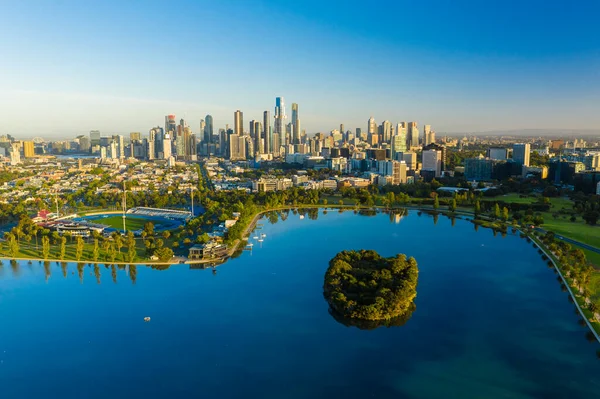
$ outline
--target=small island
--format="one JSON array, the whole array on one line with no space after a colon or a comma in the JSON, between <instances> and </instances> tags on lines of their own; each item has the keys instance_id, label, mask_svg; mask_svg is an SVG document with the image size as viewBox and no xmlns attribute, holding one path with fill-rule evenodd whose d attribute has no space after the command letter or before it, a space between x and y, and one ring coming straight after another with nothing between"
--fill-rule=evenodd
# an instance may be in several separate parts
<instances>
[{"instance_id":1,"label":"small island","mask_svg":"<svg viewBox=\"0 0 600 399\"><path fill-rule=\"evenodd\" d=\"M418 277L418 271L416 259L400 254L386 259L373 250L361 250L359 251L343 251L339 253L329 262L329 266L325 274L324 289L324 295L332 310L344 318L375 321L380 320L387 320L399 317L413 309Z\"/></svg>"}]
</instances>

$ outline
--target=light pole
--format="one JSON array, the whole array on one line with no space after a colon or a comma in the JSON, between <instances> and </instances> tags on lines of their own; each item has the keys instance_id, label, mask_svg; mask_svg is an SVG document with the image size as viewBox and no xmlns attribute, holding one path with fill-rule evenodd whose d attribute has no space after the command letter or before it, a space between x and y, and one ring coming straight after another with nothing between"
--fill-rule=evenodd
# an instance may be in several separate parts
<instances>
[{"instance_id":1,"label":"light pole","mask_svg":"<svg viewBox=\"0 0 600 399\"><path fill-rule=\"evenodd\" d=\"M194 216L194 196L193 194L194 188L195 187L191 186L191 213L192 219Z\"/></svg>"},{"instance_id":2,"label":"light pole","mask_svg":"<svg viewBox=\"0 0 600 399\"><path fill-rule=\"evenodd\" d=\"M123 229L124 235L126 232L126 191L125 180L123 180L123 197L122 202L123 214L122 219L123 217Z\"/></svg>"}]
</instances>

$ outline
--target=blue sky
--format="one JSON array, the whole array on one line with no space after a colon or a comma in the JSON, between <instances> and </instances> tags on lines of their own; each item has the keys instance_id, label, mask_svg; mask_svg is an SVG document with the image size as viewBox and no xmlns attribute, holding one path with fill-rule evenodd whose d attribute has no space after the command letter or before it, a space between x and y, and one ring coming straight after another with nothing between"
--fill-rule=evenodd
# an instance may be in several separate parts
<instances>
[{"instance_id":1,"label":"blue sky","mask_svg":"<svg viewBox=\"0 0 600 399\"><path fill-rule=\"evenodd\" d=\"M4 2L0 18L0 132L20 136L71 136L99 128L104 134L143 131L164 122L164 114L175 113L178 119L185 116L194 130L207 112L213 115L217 128L232 123L235 109L243 110L245 123L273 109L275 96L285 96L289 115L292 101L299 103L302 126L310 133L333 129L344 123L347 128L364 127L372 114L378 122L414 120L432 125L439 132L466 132L505 129L545 128L600 129L600 33L596 20L600 12L599 1L397 1L393 2L323 1L176 1L168 2L107 0L95 5L80 1L35 1Z\"/></svg>"}]
</instances>

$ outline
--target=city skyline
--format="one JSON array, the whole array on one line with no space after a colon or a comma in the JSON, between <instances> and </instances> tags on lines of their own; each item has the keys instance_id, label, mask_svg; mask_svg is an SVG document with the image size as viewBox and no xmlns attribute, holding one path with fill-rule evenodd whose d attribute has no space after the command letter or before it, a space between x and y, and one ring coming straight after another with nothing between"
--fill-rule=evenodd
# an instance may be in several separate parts
<instances>
[{"instance_id":1,"label":"city skyline","mask_svg":"<svg viewBox=\"0 0 600 399\"><path fill-rule=\"evenodd\" d=\"M280 2L249 3L233 1L206 7L205 3L145 4L143 8L109 1L93 7L68 2L61 5L25 2L11 3L1 17L0 31L13 39L0 44L5 61L0 68L0 107L4 116L0 132L18 137L67 137L95 130L126 134L132 131L145 131L161 122L161 116L172 112L187 120L195 132L205 114L213 115L215 127L233 123L230 114L240 108L249 118L259 120L264 110L272 110L272 99L280 95L302 107L302 127L307 133L326 132L344 123L347 129L363 128L365 116L373 115L377 121L417 120L436 127L438 134L530 129L599 129L600 117L594 109L600 92L598 73L600 44L595 40L593 16L600 12L598 4L587 0L575 8L534 1L519 5L518 14L510 7L499 8L490 13L486 4L436 2L428 5L374 3L369 8L319 3L319 13L312 12L317 3L308 1L291 8ZM166 11L177 16L178 29L151 29L148 21L163 19ZM391 15L411 15L400 23L377 23L377 19ZM259 16L269 22L268 27L247 28L246 22ZM568 25L557 31L554 21L559 20ZM50 12L53 24L42 23ZM243 63L227 62L233 55ZM268 52L277 47L277 57Z\"/></svg>"}]
</instances>

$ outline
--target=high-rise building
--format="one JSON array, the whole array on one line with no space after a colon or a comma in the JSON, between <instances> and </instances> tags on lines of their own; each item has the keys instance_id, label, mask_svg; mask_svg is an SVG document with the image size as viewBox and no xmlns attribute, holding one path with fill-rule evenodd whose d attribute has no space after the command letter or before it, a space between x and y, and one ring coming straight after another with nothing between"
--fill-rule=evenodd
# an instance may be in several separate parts
<instances>
[{"instance_id":1,"label":"high-rise building","mask_svg":"<svg viewBox=\"0 0 600 399\"><path fill-rule=\"evenodd\" d=\"M285 122L287 118L285 110L285 103L283 97L276 97L276 101L274 117L275 120L274 125L274 133L279 134L280 140L285 134L284 128L285 126Z\"/></svg>"},{"instance_id":2,"label":"high-rise building","mask_svg":"<svg viewBox=\"0 0 600 399\"><path fill-rule=\"evenodd\" d=\"M130 140L131 142L136 141L141 141L141 133L139 132L131 132L130 135Z\"/></svg>"},{"instance_id":3,"label":"high-rise building","mask_svg":"<svg viewBox=\"0 0 600 399\"><path fill-rule=\"evenodd\" d=\"M176 132L177 128L174 114L170 114L165 117L165 127L164 129L165 133L170 133L170 138L173 139L173 136Z\"/></svg>"},{"instance_id":4,"label":"high-rise building","mask_svg":"<svg viewBox=\"0 0 600 399\"><path fill-rule=\"evenodd\" d=\"M91 132L90 130L90 144L91 146L100 145L100 135L101 137L100 131L96 130L92 130Z\"/></svg>"},{"instance_id":5,"label":"high-rise building","mask_svg":"<svg viewBox=\"0 0 600 399\"><path fill-rule=\"evenodd\" d=\"M292 107L292 144L300 144L300 136L301 130L299 117L298 112L298 104L293 102Z\"/></svg>"},{"instance_id":6,"label":"high-rise building","mask_svg":"<svg viewBox=\"0 0 600 399\"><path fill-rule=\"evenodd\" d=\"M229 137L229 156L230 160L246 160L246 138L237 134L230 134Z\"/></svg>"},{"instance_id":7,"label":"high-rise building","mask_svg":"<svg viewBox=\"0 0 600 399\"><path fill-rule=\"evenodd\" d=\"M378 128L374 118L371 116L368 121L367 133L370 135L379 133L378 132Z\"/></svg>"},{"instance_id":8,"label":"high-rise building","mask_svg":"<svg viewBox=\"0 0 600 399\"><path fill-rule=\"evenodd\" d=\"M397 158L403 153L407 151L405 136L404 137L400 135L396 134L392 136L391 143L391 159L394 160L402 160Z\"/></svg>"},{"instance_id":9,"label":"high-rise building","mask_svg":"<svg viewBox=\"0 0 600 399\"><path fill-rule=\"evenodd\" d=\"M499 147L489 147L486 152L487 158L489 158L495 160L506 160L508 157L508 150L507 148Z\"/></svg>"},{"instance_id":10,"label":"high-rise building","mask_svg":"<svg viewBox=\"0 0 600 399\"><path fill-rule=\"evenodd\" d=\"M419 131L416 122L408 122L407 127L407 135L409 142L409 148L414 148L419 146Z\"/></svg>"},{"instance_id":11,"label":"high-rise building","mask_svg":"<svg viewBox=\"0 0 600 399\"><path fill-rule=\"evenodd\" d=\"M434 172L436 178L441 176L442 164L442 151L438 150L424 150L422 153L422 166L421 170L426 171Z\"/></svg>"},{"instance_id":12,"label":"high-rise building","mask_svg":"<svg viewBox=\"0 0 600 399\"><path fill-rule=\"evenodd\" d=\"M162 159L169 159L172 155L171 133L168 132L164 133L164 134L162 153Z\"/></svg>"},{"instance_id":13,"label":"high-rise building","mask_svg":"<svg viewBox=\"0 0 600 399\"><path fill-rule=\"evenodd\" d=\"M153 148L153 158L158 159L162 158L162 154L164 151L164 131L162 127L157 126L149 130L149 137L148 141L154 143L153 145L149 145Z\"/></svg>"},{"instance_id":14,"label":"high-rise building","mask_svg":"<svg viewBox=\"0 0 600 399\"><path fill-rule=\"evenodd\" d=\"M250 121L250 134L254 142L253 149L255 154L259 154L263 153L264 146L262 145L261 136L262 127L261 126L261 122L254 120Z\"/></svg>"},{"instance_id":15,"label":"high-rise building","mask_svg":"<svg viewBox=\"0 0 600 399\"><path fill-rule=\"evenodd\" d=\"M79 146L79 150L83 152L89 152L90 148L90 141L89 137L82 135L80 136L78 136Z\"/></svg>"},{"instance_id":16,"label":"high-rise building","mask_svg":"<svg viewBox=\"0 0 600 399\"><path fill-rule=\"evenodd\" d=\"M519 143L513 145L513 160L517 163L524 166L530 166L530 143Z\"/></svg>"},{"instance_id":17,"label":"high-rise building","mask_svg":"<svg viewBox=\"0 0 600 399\"><path fill-rule=\"evenodd\" d=\"M270 111L264 111L263 116L263 127L264 149L264 153L268 154L272 153L273 149L273 132L271 128L270 121Z\"/></svg>"},{"instance_id":18,"label":"high-rise building","mask_svg":"<svg viewBox=\"0 0 600 399\"><path fill-rule=\"evenodd\" d=\"M424 125L423 129L424 135L424 145L428 145L434 143L435 143L435 132L431 129L431 125Z\"/></svg>"},{"instance_id":19,"label":"high-rise building","mask_svg":"<svg viewBox=\"0 0 600 399\"><path fill-rule=\"evenodd\" d=\"M212 138L214 131L213 122L213 118L212 116L208 114L205 118L205 123L203 131L203 139L205 143L212 143L213 138Z\"/></svg>"},{"instance_id":20,"label":"high-rise building","mask_svg":"<svg viewBox=\"0 0 600 399\"><path fill-rule=\"evenodd\" d=\"M382 142L389 143L391 139L392 126L391 122L386 120L382 124Z\"/></svg>"},{"instance_id":21,"label":"high-rise building","mask_svg":"<svg viewBox=\"0 0 600 399\"><path fill-rule=\"evenodd\" d=\"M32 141L23 141L23 153L25 158L30 158L34 157L35 153L34 146L34 142Z\"/></svg>"},{"instance_id":22,"label":"high-rise building","mask_svg":"<svg viewBox=\"0 0 600 399\"><path fill-rule=\"evenodd\" d=\"M234 114L234 134L238 135L239 136L243 136L243 114L240 110L236 110Z\"/></svg>"},{"instance_id":23,"label":"high-rise building","mask_svg":"<svg viewBox=\"0 0 600 399\"><path fill-rule=\"evenodd\" d=\"M407 151L402 154L402 160L404 160L409 168L412 170L416 170L417 166L417 155L416 153L411 151Z\"/></svg>"}]
</instances>

